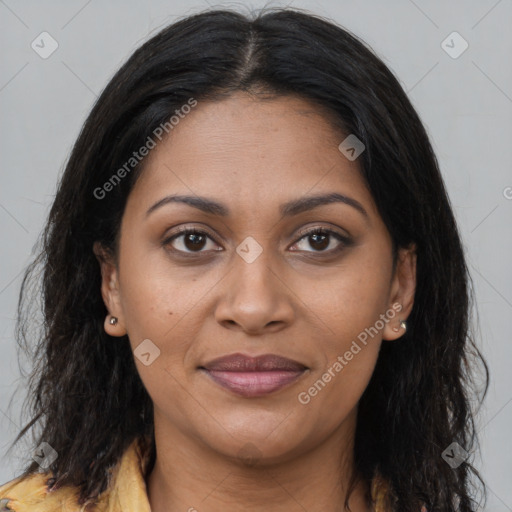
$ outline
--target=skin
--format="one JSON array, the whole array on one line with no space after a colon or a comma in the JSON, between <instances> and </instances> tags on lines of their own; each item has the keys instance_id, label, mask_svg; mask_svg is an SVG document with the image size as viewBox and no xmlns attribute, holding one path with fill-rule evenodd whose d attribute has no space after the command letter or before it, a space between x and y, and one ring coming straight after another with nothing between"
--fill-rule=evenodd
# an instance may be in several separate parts
<instances>
[{"instance_id":1,"label":"skin","mask_svg":"<svg viewBox=\"0 0 512 512\"><path fill-rule=\"evenodd\" d=\"M416 276L415 248L400 249L397 267L393 273L391 239L360 174L358 161L349 161L337 148L345 136L334 129L312 104L294 96L262 101L241 91L220 102L200 102L149 155L144 171L129 196L122 221L117 265L96 243L94 249L102 268L102 295L110 314L118 318L117 326L105 319L105 330L112 336L128 335L133 349L149 338L161 352L148 367L135 357L140 376L153 401L157 455L155 466L146 479L152 512L175 511L309 511L342 510L353 462L352 457L358 402L372 375L381 343L391 343L405 333L398 321L407 319L413 304ZM243 398L213 383L198 367L213 359L237 352L254 356L271 352L303 363L308 369L296 382L267 396ZM366 328L370 327L397 302L403 307L306 405L298 402L298 394L309 389ZM356 199L367 212L367 217L348 204L334 202L286 218L279 213L280 204L302 197L334 192ZM224 204L231 213L224 217L180 203L167 203L146 216L149 207L170 194L205 196ZM165 245L161 244L184 225L207 231L208 236L198 248L183 235ZM331 235L324 245L301 232L314 227L328 228L353 240L346 246ZM264 250L251 264L238 255L235 249L250 235ZM349 504L354 512L372 510L364 498L366 487L361 482L353 493ZM180 250L196 256L188 259L178 256ZM326 252L341 246L341 252Z\"/></svg>"}]
</instances>

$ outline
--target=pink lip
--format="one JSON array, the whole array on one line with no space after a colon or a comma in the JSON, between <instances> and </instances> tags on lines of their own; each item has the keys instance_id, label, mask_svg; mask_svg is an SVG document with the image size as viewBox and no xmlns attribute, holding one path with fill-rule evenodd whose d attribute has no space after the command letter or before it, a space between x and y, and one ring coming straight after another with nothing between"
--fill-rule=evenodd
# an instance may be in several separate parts
<instances>
[{"instance_id":1,"label":"pink lip","mask_svg":"<svg viewBox=\"0 0 512 512\"><path fill-rule=\"evenodd\" d=\"M199 368L204 371L219 385L241 396L252 397L266 395L284 387L299 378L308 367L290 359L271 354L262 355L255 358L241 354L233 354L215 360Z\"/></svg>"}]
</instances>

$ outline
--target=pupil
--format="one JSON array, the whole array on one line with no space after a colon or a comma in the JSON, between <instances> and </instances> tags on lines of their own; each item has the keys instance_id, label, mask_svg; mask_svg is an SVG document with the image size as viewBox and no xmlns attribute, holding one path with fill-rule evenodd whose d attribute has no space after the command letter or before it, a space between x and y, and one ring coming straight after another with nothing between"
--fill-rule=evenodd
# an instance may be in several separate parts
<instances>
[{"instance_id":1,"label":"pupil","mask_svg":"<svg viewBox=\"0 0 512 512\"><path fill-rule=\"evenodd\" d=\"M311 246L316 249L325 249L329 245L328 241L329 235L323 234L314 234L310 236L314 241L312 245L310 241ZM314 244L318 244L318 240L319 238L323 239L320 242L320 246Z\"/></svg>"}]
</instances>

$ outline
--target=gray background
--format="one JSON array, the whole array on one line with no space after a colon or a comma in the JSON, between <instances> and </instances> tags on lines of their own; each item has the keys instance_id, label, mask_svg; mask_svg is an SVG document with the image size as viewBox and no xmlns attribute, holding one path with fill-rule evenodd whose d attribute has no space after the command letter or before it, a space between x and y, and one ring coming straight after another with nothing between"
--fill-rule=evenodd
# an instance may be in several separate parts
<instances>
[{"instance_id":1,"label":"gray background","mask_svg":"<svg viewBox=\"0 0 512 512\"><path fill-rule=\"evenodd\" d=\"M481 435L482 457L476 462L489 486L488 511L512 511L512 385L512 347L510 333L512 329L512 241L510 223L512 216L512 0L435 1L405 0L382 1L289 1L289 5L329 17L363 38L396 74L424 122L434 145L464 240L469 266L474 280L480 324L480 345L492 371L489 394L477 424ZM52 201L56 182L79 130L96 97L121 64L143 41L177 18L208 8L208 3L171 0L137 1L62 0L49 2L0 0L0 113L0 229L2 238L0 257L0 456L0 483L12 479L31 455L31 447L26 443L6 453L21 424L21 404L26 392L18 367L13 330L16 304L22 273ZM43 60L30 46L43 30L49 32L60 46L51 56ZM455 30L469 43L469 48L456 59L447 54L440 43ZM214 6L259 8L264 2L219 3ZM455 39L452 52L462 47ZM282 6L286 3L273 2L265 5Z\"/></svg>"}]
</instances>

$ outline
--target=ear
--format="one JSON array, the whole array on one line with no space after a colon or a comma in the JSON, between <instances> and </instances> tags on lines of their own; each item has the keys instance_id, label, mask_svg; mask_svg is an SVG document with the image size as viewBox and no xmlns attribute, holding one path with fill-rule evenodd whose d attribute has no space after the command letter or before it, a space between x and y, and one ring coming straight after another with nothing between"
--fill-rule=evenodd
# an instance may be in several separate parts
<instances>
[{"instance_id":1,"label":"ear","mask_svg":"<svg viewBox=\"0 0 512 512\"><path fill-rule=\"evenodd\" d=\"M416 263L417 257L415 244L411 244L408 248L400 248L397 255L397 260L395 272L392 279L389 308L393 309L397 314L387 322L383 331L383 340L394 340L400 337L405 333L405 329L400 325L401 321L406 321L411 311L413 306L416 287Z\"/></svg>"},{"instance_id":2,"label":"ear","mask_svg":"<svg viewBox=\"0 0 512 512\"><path fill-rule=\"evenodd\" d=\"M106 333L112 336L122 336L126 334L125 321L120 299L118 276L118 270L113 257L110 252L105 249L98 241L93 244L93 251L100 265L102 279L101 288L101 292L104 303L110 314L105 317L104 328ZM119 321L114 325L109 322L112 317L116 317Z\"/></svg>"}]
</instances>

